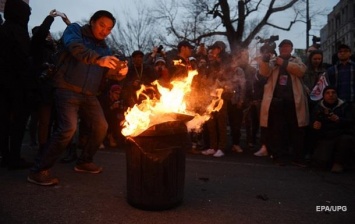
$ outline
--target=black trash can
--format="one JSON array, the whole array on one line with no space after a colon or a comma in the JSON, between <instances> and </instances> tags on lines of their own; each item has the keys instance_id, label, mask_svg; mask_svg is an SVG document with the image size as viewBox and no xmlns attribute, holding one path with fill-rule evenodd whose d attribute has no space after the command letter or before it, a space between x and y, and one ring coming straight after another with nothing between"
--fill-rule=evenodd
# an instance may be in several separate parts
<instances>
[{"instance_id":1,"label":"black trash can","mask_svg":"<svg viewBox=\"0 0 355 224\"><path fill-rule=\"evenodd\" d=\"M189 139L186 125L180 121L167 122L156 125L143 132L139 136L128 138L130 142L130 147L128 147L126 152L127 170L127 200L129 204L137 208L147 210L163 210L172 208L180 204L183 200L185 172L185 153L189 143Z\"/></svg>"}]
</instances>

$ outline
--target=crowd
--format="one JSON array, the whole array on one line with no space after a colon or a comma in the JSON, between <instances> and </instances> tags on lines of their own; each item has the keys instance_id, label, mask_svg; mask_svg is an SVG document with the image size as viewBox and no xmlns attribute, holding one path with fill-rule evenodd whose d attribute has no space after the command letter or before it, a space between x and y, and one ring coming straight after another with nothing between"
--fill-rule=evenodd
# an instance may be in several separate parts
<instances>
[{"instance_id":1,"label":"crowd","mask_svg":"<svg viewBox=\"0 0 355 224\"><path fill-rule=\"evenodd\" d=\"M0 57L1 85L1 139L1 166L10 169L22 169L31 168L27 180L38 185L54 185L59 183L58 178L52 176L50 170L58 159L66 152L62 162L77 161L74 170L78 172L101 173L103 168L92 161L99 147L116 147L126 141L121 132L124 113L128 108L140 103L146 96L160 98L153 81L167 88L171 88L171 81L186 78L190 70L198 71L192 82L191 100L188 107L201 115L206 113L213 89L222 88L223 105L219 110L211 113L211 118L204 124L201 132L191 134L193 152L216 157L226 156L226 152L243 153L247 147L254 151L256 146L261 148L254 152L254 156L270 156L275 164L282 165L289 163L301 167L313 166L335 172L342 172L351 166L355 140L355 62L351 60L351 48L343 44L339 45L337 56L338 60L333 64L324 64L322 50L314 48L310 49L307 60L303 61L298 57L292 56L293 44L291 40L282 40L278 46L279 54L275 50L263 52L257 59L258 66L251 66L248 48L241 48L229 53L224 41L217 41L209 47L201 43L197 48L186 39L178 43L176 53L168 55L161 46L152 48L152 52L144 53L138 49L126 58L118 52L112 51L105 41L117 21L110 12L103 10L95 12L86 25L72 24L66 15L53 9L40 25L32 29L32 38L28 34L27 26L30 14L30 7L21 0L6 1L4 16L5 20L0 29L1 53ZM32 147L38 145L38 154L33 164L21 158L21 147L29 117ZM50 33L50 27L56 17L60 17L67 26L60 40L52 40ZM148 86L138 98L136 93L142 85ZM242 140L242 129L246 130L246 138Z\"/></svg>"}]
</instances>

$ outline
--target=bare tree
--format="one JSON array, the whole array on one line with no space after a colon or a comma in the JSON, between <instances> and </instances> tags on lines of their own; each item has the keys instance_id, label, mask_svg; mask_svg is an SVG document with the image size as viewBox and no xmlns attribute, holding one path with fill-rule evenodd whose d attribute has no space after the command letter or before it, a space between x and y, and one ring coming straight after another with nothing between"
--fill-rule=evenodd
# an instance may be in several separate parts
<instances>
[{"instance_id":1,"label":"bare tree","mask_svg":"<svg viewBox=\"0 0 355 224\"><path fill-rule=\"evenodd\" d=\"M134 1L135 7L136 5L135 11L131 9L129 10L124 10L121 14L116 16L118 19L117 25L114 29L112 33L110 42L118 49L127 55L132 53L135 50L140 50L144 52L150 51L155 44L156 40L158 39L161 32L158 25L154 19L150 14L150 10L143 2Z\"/></svg>"},{"instance_id":2,"label":"bare tree","mask_svg":"<svg viewBox=\"0 0 355 224\"><path fill-rule=\"evenodd\" d=\"M199 44L202 40L205 42L212 42L216 37L212 35L204 37L205 33L210 33L216 30L218 30L221 25L216 21L212 18L206 15L206 10L208 7L207 2L202 0L180 1L173 0L169 1L161 0L156 0L156 4L157 6L153 12L155 18L161 25L165 27L167 34L160 37L161 42L165 45L173 48L181 40L188 40L195 43L195 44Z\"/></svg>"},{"instance_id":3,"label":"bare tree","mask_svg":"<svg viewBox=\"0 0 355 224\"><path fill-rule=\"evenodd\" d=\"M161 23L166 25L169 34L173 35L175 39L186 39L196 43L206 39L221 36L225 38L229 44L231 50L236 50L239 46L244 47L248 46L265 27L271 27L282 30L290 30L293 24L298 21L299 11L295 8L302 6L298 0L238 0L232 1L224 0L206 1L202 0L184 1L171 1L170 5L162 3L162 0L157 0L159 7L155 12L156 19L161 20ZM290 11L290 15L289 24L285 26L278 25L277 21L273 22L274 15L287 10ZM174 11L166 10L175 3ZM245 29L249 29L247 33ZM179 13L177 9L181 10Z\"/></svg>"}]
</instances>

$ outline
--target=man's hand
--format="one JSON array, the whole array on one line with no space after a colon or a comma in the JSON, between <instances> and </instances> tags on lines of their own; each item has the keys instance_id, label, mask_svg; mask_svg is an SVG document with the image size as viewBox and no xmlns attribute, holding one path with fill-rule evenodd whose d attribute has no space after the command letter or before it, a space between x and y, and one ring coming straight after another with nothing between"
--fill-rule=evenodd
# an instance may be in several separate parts
<instances>
[{"instance_id":1,"label":"man's hand","mask_svg":"<svg viewBox=\"0 0 355 224\"><path fill-rule=\"evenodd\" d=\"M119 60L119 59L114 56L103 56L105 57L101 57L96 60L96 64L102 67L106 67L111 69L115 69L117 67Z\"/></svg>"},{"instance_id":2,"label":"man's hand","mask_svg":"<svg viewBox=\"0 0 355 224\"><path fill-rule=\"evenodd\" d=\"M339 117L335 114L333 113L327 118L330 120L334 122L338 122L339 121Z\"/></svg>"},{"instance_id":3,"label":"man's hand","mask_svg":"<svg viewBox=\"0 0 355 224\"><path fill-rule=\"evenodd\" d=\"M123 76L127 76L126 75L128 72L128 66L125 67L119 70L119 74Z\"/></svg>"},{"instance_id":4,"label":"man's hand","mask_svg":"<svg viewBox=\"0 0 355 224\"><path fill-rule=\"evenodd\" d=\"M283 63L284 61L285 60L280 57L276 57L275 64L281 66Z\"/></svg>"},{"instance_id":5,"label":"man's hand","mask_svg":"<svg viewBox=\"0 0 355 224\"><path fill-rule=\"evenodd\" d=\"M110 109L112 109L110 110L119 108L120 104L119 106L119 102L115 102L111 105Z\"/></svg>"},{"instance_id":6,"label":"man's hand","mask_svg":"<svg viewBox=\"0 0 355 224\"><path fill-rule=\"evenodd\" d=\"M65 13L62 14L65 16L61 16L63 21L66 25L70 25L71 23L71 22L68 18Z\"/></svg>"},{"instance_id":7,"label":"man's hand","mask_svg":"<svg viewBox=\"0 0 355 224\"><path fill-rule=\"evenodd\" d=\"M321 129L322 123L318 121L315 121L313 124L313 128L317 130Z\"/></svg>"},{"instance_id":8,"label":"man's hand","mask_svg":"<svg viewBox=\"0 0 355 224\"><path fill-rule=\"evenodd\" d=\"M53 17L54 17L58 16L56 12L56 9L54 9L50 11L49 15Z\"/></svg>"}]
</instances>

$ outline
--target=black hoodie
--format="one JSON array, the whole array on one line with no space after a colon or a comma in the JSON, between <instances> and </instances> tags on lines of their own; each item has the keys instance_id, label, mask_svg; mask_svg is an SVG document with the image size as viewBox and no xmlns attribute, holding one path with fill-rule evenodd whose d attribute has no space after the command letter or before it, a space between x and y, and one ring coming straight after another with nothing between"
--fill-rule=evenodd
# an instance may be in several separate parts
<instances>
[{"instance_id":1,"label":"black hoodie","mask_svg":"<svg viewBox=\"0 0 355 224\"><path fill-rule=\"evenodd\" d=\"M31 12L29 5L21 0L7 0L5 4L4 16L5 20L4 24L0 26L0 87L8 88L12 88L20 84L24 87L24 86L29 84L28 80L29 76L29 60L30 40L27 26Z\"/></svg>"}]
</instances>

